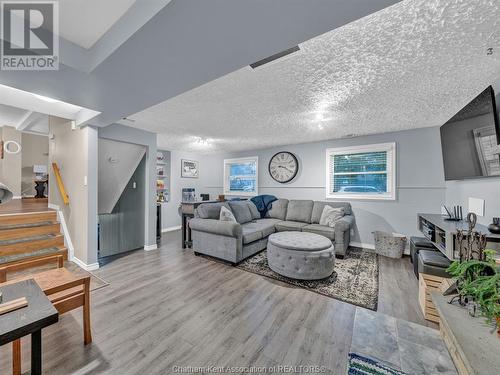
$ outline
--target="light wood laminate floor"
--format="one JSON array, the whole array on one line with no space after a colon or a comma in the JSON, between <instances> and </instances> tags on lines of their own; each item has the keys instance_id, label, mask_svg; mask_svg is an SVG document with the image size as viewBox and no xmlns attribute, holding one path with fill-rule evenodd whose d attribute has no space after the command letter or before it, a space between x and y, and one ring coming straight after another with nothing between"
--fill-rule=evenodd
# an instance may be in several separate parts
<instances>
[{"instance_id":1,"label":"light wood laminate floor","mask_svg":"<svg viewBox=\"0 0 500 375\"><path fill-rule=\"evenodd\" d=\"M103 266L94 273L111 284L91 294L93 344L83 346L82 320L80 309L62 316L59 323L43 331L43 361L45 374L174 374L173 366L239 366L312 365L325 366L328 374L344 374L352 336L356 307L327 297L200 257L195 257L190 249L181 250L180 232L170 232L163 236L161 249L151 251L136 251ZM418 306L418 286L408 258L397 260L380 258L379 312L427 326ZM9 344L0 348L0 374L9 374L11 349ZM30 354L29 339L23 340L23 371L28 371Z\"/></svg>"}]
</instances>

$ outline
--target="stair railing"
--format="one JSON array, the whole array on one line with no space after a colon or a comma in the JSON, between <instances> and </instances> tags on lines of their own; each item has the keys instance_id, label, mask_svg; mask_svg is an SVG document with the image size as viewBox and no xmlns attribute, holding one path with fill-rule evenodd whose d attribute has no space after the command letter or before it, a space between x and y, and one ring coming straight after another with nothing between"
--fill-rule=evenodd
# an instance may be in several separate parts
<instances>
[{"instance_id":1,"label":"stair railing","mask_svg":"<svg viewBox=\"0 0 500 375\"><path fill-rule=\"evenodd\" d=\"M57 184L60 194L64 204L67 205L69 204L69 197L67 193L61 176L59 167L58 167L57 163L53 162L52 165Z\"/></svg>"}]
</instances>

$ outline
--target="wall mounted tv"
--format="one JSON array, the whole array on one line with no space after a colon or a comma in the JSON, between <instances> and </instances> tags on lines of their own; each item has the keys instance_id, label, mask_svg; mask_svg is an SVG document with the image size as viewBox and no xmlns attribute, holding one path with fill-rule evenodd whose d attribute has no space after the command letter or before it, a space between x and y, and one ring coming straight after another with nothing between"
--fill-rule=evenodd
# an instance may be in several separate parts
<instances>
[{"instance_id":1,"label":"wall mounted tv","mask_svg":"<svg viewBox=\"0 0 500 375\"><path fill-rule=\"evenodd\" d=\"M480 94L445 124L441 128L441 140L445 174L445 180L458 180L476 178L500 176L500 157L498 153L500 141L500 129L494 91L491 85Z\"/></svg>"}]
</instances>

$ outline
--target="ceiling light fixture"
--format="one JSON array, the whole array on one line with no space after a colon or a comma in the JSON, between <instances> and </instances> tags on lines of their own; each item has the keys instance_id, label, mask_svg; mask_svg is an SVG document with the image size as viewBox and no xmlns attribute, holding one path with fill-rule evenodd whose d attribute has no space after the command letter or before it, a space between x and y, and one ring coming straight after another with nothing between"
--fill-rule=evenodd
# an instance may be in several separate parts
<instances>
[{"instance_id":1,"label":"ceiling light fixture","mask_svg":"<svg viewBox=\"0 0 500 375\"><path fill-rule=\"evenodd\" d=\"M195 137L195 143L206 146L210 145L211 140L207 138L199 137Z\"/></svg>"}]
</instances>

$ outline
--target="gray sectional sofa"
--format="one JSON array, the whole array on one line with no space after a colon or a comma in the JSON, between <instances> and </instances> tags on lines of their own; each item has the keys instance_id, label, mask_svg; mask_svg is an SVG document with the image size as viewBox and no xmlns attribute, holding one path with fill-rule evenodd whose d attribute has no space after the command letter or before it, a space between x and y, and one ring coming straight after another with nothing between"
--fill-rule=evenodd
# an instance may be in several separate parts
<instances>
[{"instance_id":1,"label":"gray sectional sofa","mask_svg":"<svg viewBox=\"0 0 500 375\"><path fill-rule=\"evenodd\" d=\"M350 241L350 231L354 223L350 202L326 202L307 200L294 200L280 199L273 202L265 218L261 218L256 206L250 201L230 201L226 202L201 204L195 211L195 218L191 219L189 224L192 231L193 249L196 254L204 254L222 259L235 264L267 248L267 239L269 235L277 231L301 231L319 234L329 238L335 246L336 257L344 257ZM346 215L336 223L334 228L318 224L325 205L336 208L343 207ZM221 206L224 206L232 211L238 223L219 220Z\"/></svg>"}]
</instances>

